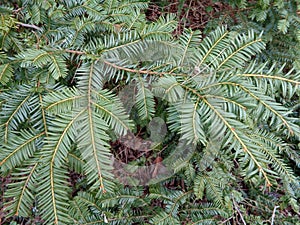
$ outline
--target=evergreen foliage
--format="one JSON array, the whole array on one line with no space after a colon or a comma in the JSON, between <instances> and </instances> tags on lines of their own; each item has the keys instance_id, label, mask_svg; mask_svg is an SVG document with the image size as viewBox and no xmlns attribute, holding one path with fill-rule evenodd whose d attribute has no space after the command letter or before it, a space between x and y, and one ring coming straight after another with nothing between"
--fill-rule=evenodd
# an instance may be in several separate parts
<instances>
[{"instance_id":1,"label":"evergreen foliage","mask_svg":"<svg viewBox=\"0 0 300 225\"><path fill-rule=\"evenodd\" d=\"M227 23L232 23L231 28L235 29L239 32L251 29L258 33L263 32L263 37L264 41L267 45L266 49L260 57L264 61L269 61L271 60L283 63L292 64L298 71L300 68L299 54L300 38L299 39L300 21L299 12L300 6L299 1L295 0L288 1L280 0L247 1L243 0L227 0L226 3L230 4L233 8L235 22L221 16L219 22L225 19ZM207 26L209 31L215 25L216 21L212 20L213 25Z\"/></svg>"},{"instance_id":2,"label":"evergreen foliage","mask_svg":"<svg viewBox=\"0 0 300 225\"><path fill-rule=\"evenodd\" d=\"M261 35L252 30L237 32L223 26L218 27L203 39L199 31L186 29L178 39L171 34L177 25L174 15L161 16L156 22L147 22L144 12L147 8L147 1L53 0L20 0L13 4L7 3L0 6L1 15L0 26L0 156L1 176L9 180L3 191L2 211L7 221L26 221L32 224L215 224L221 223L254 224L270 223L274 215L277 224L295 224L299 219L299 148L296 144L299 140L300 130L296 104L299 96L300 71L290 66L282 66L281 61L271 55L269 61L262 62L259 58L267 47ZM159 183L141 187L119 184L113 172L112 158L114 151L111 142L131 132L138 133L138 128L142 128L147 136L146 125L156 116L166 119L168 128L164 145L171 146L165 151L161 145L162 157L172 154L174 142L183 139L196 148L190 160L175 167L176 175ZM134 104L130 114L119 94L128 85L134 85ZM70 171L80 175L75 186L70 184ZM281 19L277 26L285 34L288 28ZM299 18L291 18L291 22L295 27ZM258 20L263 19L257 14L253 14ZM290 214L284 211L289 206Z\"/></svg>"}]
</instances>

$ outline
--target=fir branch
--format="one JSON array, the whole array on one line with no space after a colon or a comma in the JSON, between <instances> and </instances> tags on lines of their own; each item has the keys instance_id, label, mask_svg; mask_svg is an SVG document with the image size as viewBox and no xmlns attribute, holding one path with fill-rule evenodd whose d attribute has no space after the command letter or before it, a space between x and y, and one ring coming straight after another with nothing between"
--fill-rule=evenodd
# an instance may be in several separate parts
<instances>
[{"instance_id":1,"label":"fir branch","mask_svg":"<svg viewBox=\"0 0 300 225\"><path fill-rule=\"evenodd\" d=\"M300 85L300 81L289 79L286 78L281 76L276 76L264 74L237 74L237 76L246 77L255 77L265 79L271 79L284 81L290 83L297 85Z\"/></svg>"}]
</instances>

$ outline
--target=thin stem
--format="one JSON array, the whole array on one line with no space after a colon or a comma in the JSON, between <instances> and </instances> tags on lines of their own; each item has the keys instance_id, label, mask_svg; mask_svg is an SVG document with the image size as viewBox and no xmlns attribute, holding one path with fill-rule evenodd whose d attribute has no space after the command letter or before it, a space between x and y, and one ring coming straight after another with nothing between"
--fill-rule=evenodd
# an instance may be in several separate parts
<instances>
[{"instance_id":1,"label":"thin stem","mask_svg":"<svg viewBox=\"0 0 300 225\"><path fill-rule=\"evenodd\" d=\"M19 25L25 27L34 29L39 30L43 30L41 28L35 25L22 23L20 22L15 22Z\"/></svg>"},{"instance_id":2,"label":"thin stem","mask_svg":"<svg viewBox=\"0 0 300 225\"><path fill-rule=\"evenodd\" d=\"M232 199L234 206L234 207L238 213L244 225L246 225L246 223L241 212L240 211L238 206L235 200L234 199L233 197Z\"/></svg>"},{"instance_id":3,"label":"thin stem","mask_svg":"<svg viewBox=\"0 0 300 225\"><path fill-rule=\"evenodd\" d=\"M108 61L104 61L104 63L113 67L117 69L123 70L129 72L142 74L155 75L160 75L158 76L167 75L176 75L169 72L158 72L146 70L137 70L124 67L120 66L119 66L116 64L112 63ZM179 74L182 75L184 74Z\"/></svg>"},{"instance_id":4,"label":"thin stem","mask_svg":"<svg viewBox=\"0 0 300 225\"><path fill-rule=\"evenodd\" d=\"M83 55L88 53L80 51L79 51L67 49L66 49L63 51L70 53L76 54L79 55Z\"/></svg>"},{"instance_id":5,"label":"thin stem","mask_svg":"<svg viewBox=\"0 0 300 225\"><path fill-rule=\"evenodd\" d=\"M275 224L274 223L275 215L277 207L278 209L279 207L280 206L275 206L273 210L273 211L271 219L271 225Z\"/></svg>"}]
</instances>

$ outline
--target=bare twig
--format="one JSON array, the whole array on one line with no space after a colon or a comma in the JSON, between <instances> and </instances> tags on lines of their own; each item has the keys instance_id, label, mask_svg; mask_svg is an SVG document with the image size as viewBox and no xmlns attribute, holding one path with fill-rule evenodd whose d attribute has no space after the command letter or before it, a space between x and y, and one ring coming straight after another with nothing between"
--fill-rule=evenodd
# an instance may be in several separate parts
<instances>
[{"instance_id":1,"label":"bare twig","mask_svg":"<svg viewBox=\"0 0 300 225\"><path fill-rule=\"evenodd\" d=\"M88 54L85 52L79 51L66 49L64 51L66 52L75 54L79 55Z\"/></svg>"},{"instance_id":2,"label":"bare twig","mask_svg":"<svg viewBox=\"0 0 300 225\"><path fill-rule=\"evenodd\" d=\"M117 69L123 70L128 72L137 73L143 74L156 75L170 74L171 73L161 72L157 72L146 70L137 70L124 67L120 66L119 66L116 64L112 63L108 61L104 61L104 63Z\"/></svg>"},{"instance_id":3,"label":"bare twig","mask_svg":"<svg viewBox=\"0 0 300 225\"><path fill-rule=\"evenodd\" d=\"M225 224L226 223L230 220L233 219L233 216L232 216L227 219L221 222L221 224Z\"/></svg>"},{"instance_id":4,"label":"bare twig","mask_svg":"<svg viewBox=\"0 0 300 225\"><path fill-rule=\"evenodd\" d=\"M17 22L18 25L25 27L34 29L39 30L43 30L41 28L35 25L22 23L21 22Z\"/></svg>"},{"instance_id":5,"label":"bare twig","mask_svg":"<svg viewBox=\"0 0 300 225\"><path fill-rule=\"evenodd\" d=\"M102 62L104 62L104 63L117 69L122 70L129 72L140 74L157 75L161 76L166 75L175 75L188 76L190 75L184 74L176 74L171 71L167 72L159 72L147 70L137 70L124 67L118 65L110 62L106 60Z\"/></svg>"},{"instance_id":6,"label":"bare twig","mask_svg":"<svg viewBox=\"0 0 300 225\"><path fill-rule=\"evenodd\" d=\"M233 200L234 207L238 213L244 225L246 225L246 223L241 212L240 211L238 206L233 197L232 198L232 202Z\"/></svg>"},{"instance_id":7,"label":"bare twig","mask_svg":"<svg viewBox=\"0 0 300 225\"><path fill-rule=\"evenodd\" d=\"M278 209L279 207L280 206L275 206L273 210L273 211L271 219L271 225L275 224L274 223L275 215L277 207Z\"/></svg>"}]
</instances>

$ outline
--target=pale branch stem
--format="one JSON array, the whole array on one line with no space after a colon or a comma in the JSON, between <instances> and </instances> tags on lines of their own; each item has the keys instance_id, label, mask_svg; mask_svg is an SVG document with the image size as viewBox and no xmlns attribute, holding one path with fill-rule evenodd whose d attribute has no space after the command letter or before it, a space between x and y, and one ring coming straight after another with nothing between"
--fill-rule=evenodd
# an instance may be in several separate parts
<instances>
[{"instance_id":1,"label":"pale branch stem","mask_svg":"<svg viewBox=\"0 0 300 225\"><path fill-rule=\"evenodd\" d=\"M246 223L241 212L240 211L238 206L236 202L232 196L232 202L233 200L234 207L238 213L244 225L246 225Z\"/></svg>"},{"instance_id":2,"label":"pale branch stem","mask_svg":"<svg viewBox=\"0 0 300 225\"><path fill-rule=\"evenodd\" d=\"M70 53L76 54L79 55L83 55L88 53L80 51L66 49L63 51Z\"/></svg>"},{"instance_id":3,"label":"pale branch stem","mask_svg":"<svg viewBox=\"0 0 300 225\"><path fill-rule=\"evenodd\" d=\"M172 72L158 72L146 70L137 70L124 67L118 65L110 62L106 60L104 60L104 63L117 69L122 70L129 72L142 74L155 75L160 75L158 76L165 75L172 75ZM79 51L67 49L64 49L65 52L71 53L79 55L83 55L88 53L80 51Z\"/></svg>"},{"instance_id":4,"label":"pale branch stem","mask_svg":"<svg viewBox=\"0 0 300 225\"><path fill-rule=\"evenodd\" d=\"M271 225L275 224L274 223L275 215L277 207L278 209L279 207L280 206L275 206L273 210L273 211L271 219Z\"/></svg>"},{"instance_id":5,"label":"pale branch stem","mask_svg":"<svg viewBox=\"0 0 300 225\"><path fill-rule=\"evenodd\" d=\"M170 73L166 72L158 72L146 70L137 70L124 67L116 65L116 64L106 61L104 61L104 63L113 67L117 69L123 70L129 72L142 74L155 75L164 75L169 74L170 76Z\"/></svg>"},{"instance_id":6,"label":"pale branch stem","mask_svg":"<svg viewBox=\"0 0 300 225\"><path fill-rule=\"evenodd\" d=\"M225 220L221 222L221 224L225 224L226 223L230 220L233 219L233 216L230 217Z\"/></svg>"},{"instance_id":7,"label":"pale branch stem","mask_svg":"<svg viewBox=\"0 0 300 225\"><path fill-rule=\"evenodd\" d=\"M237 74L237 76L252 77L265 78L270 79L281 80L287 82L294 83L296 85L300 85L300 82L296 80L287 79L287 78L279 76L275 76L264 74Z\"/></svg>"},{"instance_id":8,"label":"pale branch stem","mask_svg":"<svg viewBox=\"0 0 300 225\"><path fill-rule=\"evenodd\" d=\"M122 70L133 73L143 74L152 75L156 75L161 76L165 75L180 76L190 76L189 74L185 74L181 73L182 74L176 74L171 71L167 72L157 72L149 70L137 70L124 67L118 65L105 60L104 63L113 67L117 69Z\"/></svg>"},{"instance_id":9,"label":"pale branch stem","mask_svg":"<svg viewBox=\"0 0 300 225\"><path fill-rule=\"evenodd\" d=\"M173 71L167 72L158 72L147 70L140 70L132 69L120 66L116 64L110 62L106 60L103 61L103 62L108 65L120 70L126 71L128 72L141 74L156 75L160 76L167 75L174 75L189 76L186 74L175 74L171 72ZM80 51L72 50L68 49L64 49L65 52L71 53L79 55L89 54L88 53Z\"/></svg>"},{"instance_id":10,"label":"pale branch stem","mask_svg":"<svg viewBox=\"0 0 300 225\"><path fill-rule=\"evenodd\" d=\"M36 29L37 30L41 30L41 28L35 25L31 24L27 24L19 22L17 22L18 25L29 28Z\"/></svg>"}]
</instances>

